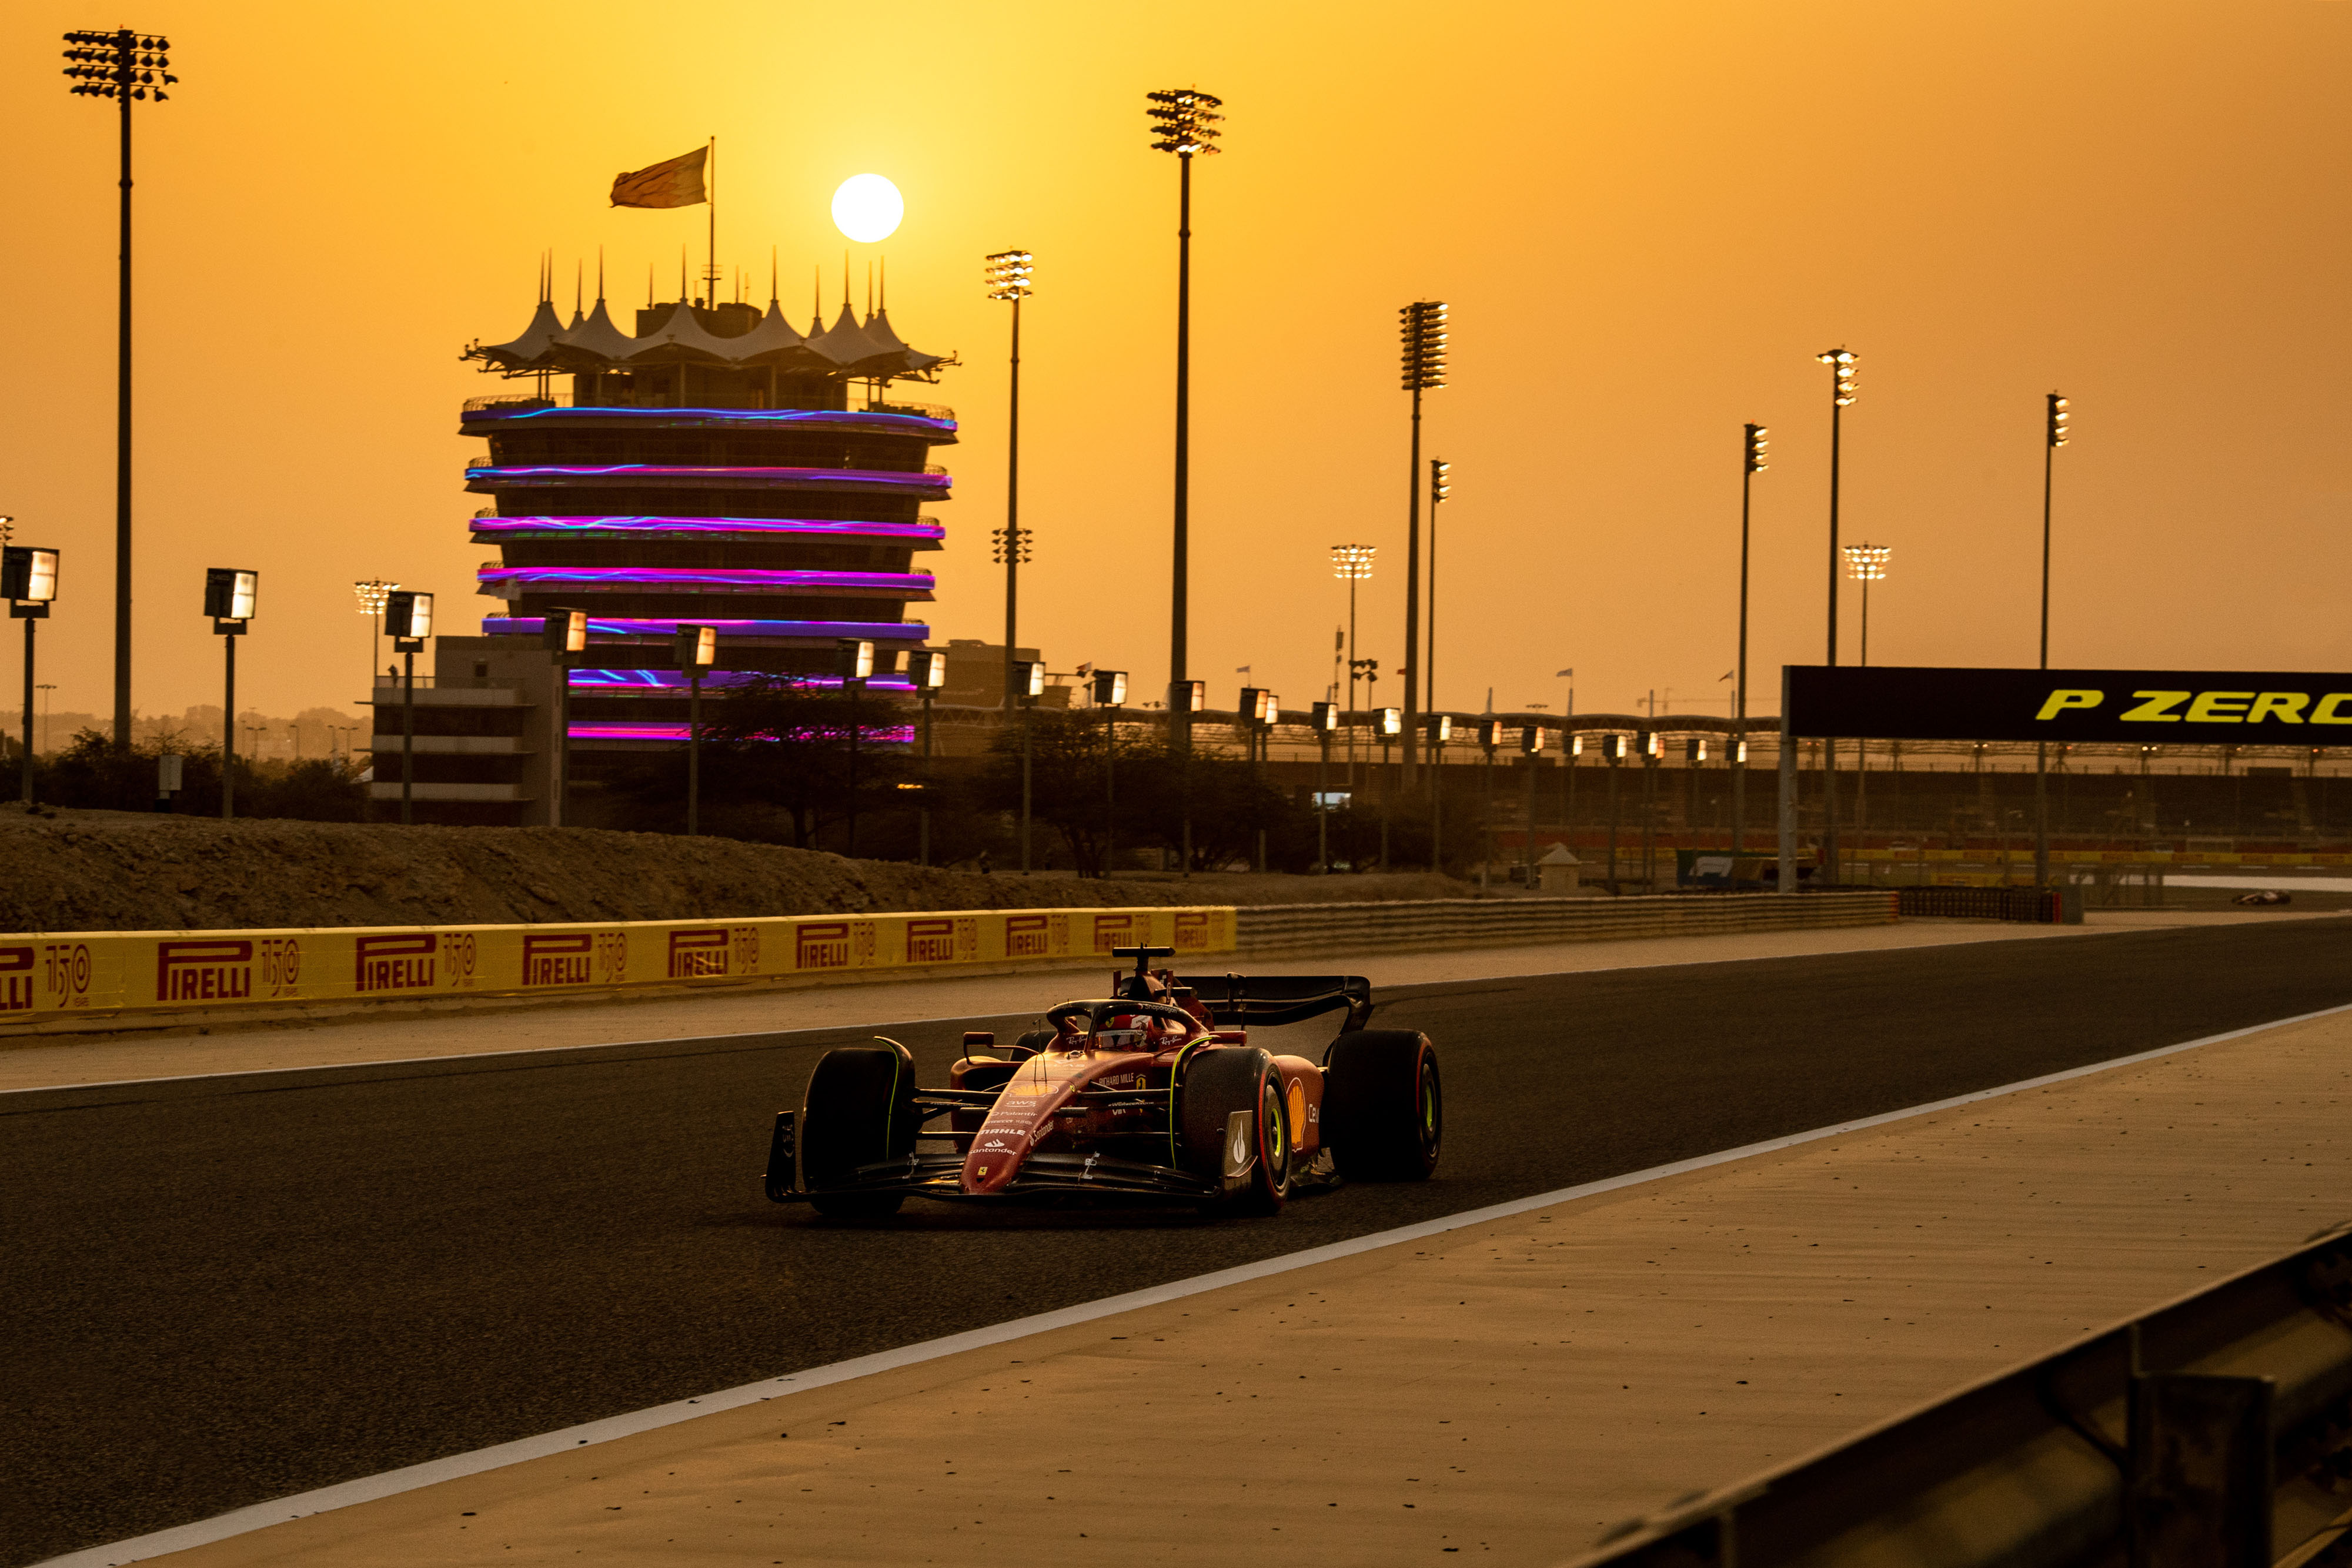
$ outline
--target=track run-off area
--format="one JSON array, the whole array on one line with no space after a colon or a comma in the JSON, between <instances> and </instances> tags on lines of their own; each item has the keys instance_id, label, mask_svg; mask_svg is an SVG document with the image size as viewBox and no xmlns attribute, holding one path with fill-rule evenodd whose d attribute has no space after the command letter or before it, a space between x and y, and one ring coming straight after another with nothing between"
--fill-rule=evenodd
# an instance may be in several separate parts
<instances>
[{"instance_id":1,"label":"track run-off area","mask_svg":"<svg viewBox=\"0 0 2352 1568\"><path fill-rule=\"evenodd\" d=\"M1445 1063L1447 1141L1437 1179L1422 1186L1357 1186L1294 1201L1278 1218L1204 1221L1183 1214L982 1210L917 1203L884 1224L844 1225L763 1201L759 1178L772 1113L794 1103L818 1053L883 1031L905 1040L937 1082L965 1028L1018 1029L1029 1014L85 1087L0 1094L0 1243L8 1301L0 1322L0 1551L16 1564L180 1524L250 1504L747 1383L1445 1216L2352 1002L2352 941L2326 919L1500 978L1386 990L1377 1022L1428 1031ZM1068 977L1040 977L1038 1009L1086 988ZM1313 1054L1324 1030L1310 1025L1266 1042Z\"/></svg>"}]
</instances>

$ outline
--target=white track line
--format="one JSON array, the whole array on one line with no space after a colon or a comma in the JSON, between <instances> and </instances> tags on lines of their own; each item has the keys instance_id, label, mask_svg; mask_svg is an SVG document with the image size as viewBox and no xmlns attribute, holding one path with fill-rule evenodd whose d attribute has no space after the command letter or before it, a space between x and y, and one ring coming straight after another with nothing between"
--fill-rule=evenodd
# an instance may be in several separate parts
<instances>
[{"instance_id":1,"label":"white track line","mask_svg":"<svg viewBox=\"0 0 2352 1568\"><path fill-rule=\"evenodd\" d=\"M693 1044L776 1036L829 1033L865 1028L898 1028L1019 1016L1031 1009L1016 1009L992 1012L972 1012L929 1018L887 1019L867 1024L831 1024L625 1041L595 1041L488 1051L457 1052L426 1057L325 1063L190 1074L162 1074L128 1080L38 1085L0 1090L0 1096L75 1090L93 1090L314 1071L334 1071L499 1059L571 1051L609 1051L672 1044ZM1528 971L1465 979L1402 982L1389 988L1402 991L1444 985L1480 985L1642 968L1696 967L1727 963L1765 962L1884 952L1937 951L1985 942L2028 939L2036 933L2019 932L2013 935L1990 936L1978 942L1930 942L1886 947L1864 946L1787 954L1761 954L1603 966L1591 968ZM2118 926L2064 933L2073 936L2123 933L2147 928ZM961 983L953 977L940 977L936 983ZM2326 912L2314 912L2287 918L2316 917ZM1395 955L1357 955L1357 958L1391 956ZM1019 977L969 977L972 980Z\"/></svg>"},{"instance_id":2,"label":"white track line","mask_svg":"<svg viewBox=\"0 0 2352 1568\"><path fill-rule=\"evenodd\" d=\"M2276 1029L2351 1011L2347 1003L1904 1109L1791 1134L1423 1222L853 1359L322 1488L192 1523L46 1560L32 1568L111 1568L209 1543L290 1521L658 1428L787 1395L816 1389L1345 1258L1828 1138L2090 1076Z\"/></svg>"}]
</instances>

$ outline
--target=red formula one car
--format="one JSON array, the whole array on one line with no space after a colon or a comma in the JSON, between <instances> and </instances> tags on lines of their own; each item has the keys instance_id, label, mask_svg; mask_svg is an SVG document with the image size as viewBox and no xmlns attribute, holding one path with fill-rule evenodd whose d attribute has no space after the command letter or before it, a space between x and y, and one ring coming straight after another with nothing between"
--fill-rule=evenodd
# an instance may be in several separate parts
<instances>
[{"instance_id":1,"label":"red formula one car","mask_svg":"<svg viewBox=\"0 0 2352 1568\"><path fill-rule=\"evenodd\" d=\"M1182 977L1150 967L1172 948L1115 948L1135 969L1113 973L1111 998L1064 1002L1000 1055L991 1033L968 1033L946 1089L918 1088L910 1052L897 1041L827 1051L813 1071L802 1108L777 1115L765 1184L772 1202L809 1202L824 1216L871 1218L896 1213L908 1196L993 1202L1092 1200L1190 1205L1214 1211L1276 1212L1293 1192L1345 1179L1421 1180L1435 1168L1442 1134L1442 1098L1434 1049L1418 1030L1371 1030L1370 982L1358 977ZM1319 1063L1250 1045L1247 1028L1297 1023L1333 1010L1346 1014Z\"/></svg>"}]
</instances>

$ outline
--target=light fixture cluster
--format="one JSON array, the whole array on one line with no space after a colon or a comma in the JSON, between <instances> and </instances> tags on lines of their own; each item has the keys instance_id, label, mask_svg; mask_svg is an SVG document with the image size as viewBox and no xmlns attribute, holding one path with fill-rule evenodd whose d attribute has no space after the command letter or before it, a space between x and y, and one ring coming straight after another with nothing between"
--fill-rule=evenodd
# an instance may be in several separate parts
<instances>
[{"instance_id":1,"label":"light fixture cluster","mask_svg":"<svg viewBox=\"0 0 2352 1568\"><path fill-rule=\"evenodd\" d=\"M1745 458L1746 472L1751 474L1765 472L1769 466L1767 453L1769 446L1768 427L1754 423L1744 424Z\"/></svg>"},{"instance_id":2,"label":"light fixture cluster","mask_svg":"<svg viewBox=\"0 0 2352 1568\"><path fill-rule=\"evenodd\" d=\"M999 528L992 531L992 560L997 564L1005 564L1008 547L1008 537L1016 558L1014 564L1028 564L1032 561L1031 546L1034 531L1024 528Z\"/></svg>"},{"instance_id":3,"label":"light fixture cluster","mask_svg":"<svg viewBox=\"0 0 2352 1568\"><path fill-rule=\"evenodd\" d=\"M1401 321L1402 386L1406 391L1441 389L1444 383L1447 308L1442 301L1416 301L1400 309Z\"/></svg>"},{"instance_id":4,"label":"light fixture cluster","mask_svg":"<svg viewBox=\"0 0 2352 1568\"><path fill-rule=\"evenodd\" d=\"M1031 253L1021 249L990 255L985 259L984 277L990 300L1014 301L1029 297L1033 291L1034 259Z\"/></svg>"},{"instance_id":5,"label":"light fixture cluster","mask_svg":"<svg viewBox=\"0 0 2352 1568\"><path fill-rule=\"evenodd\" d=\"M383 612L390 594L400 587L399 582L382 580L362 580L354 582L354 592L358 601L358 612L373 620Z\"/></svg>"},{"instance_id":6,"label":"light fixture cluster","mask_svg":"<svg viewBox=\"0 0 2352 1568\"><path fill-rule=\"evenodd\" d=\"M1433 458L1431 463L1432 479L1432 488L1431 495L1433 507L1450 498L1450 461Z\"/></svg>"},{"instance_id":7,"label":"light fixture cluster","mask_svg":"<svg viewBox=\"0 0 2352 1568\"><path fill-rule=\"evenodd\" d=\"M2053 392L2047 396L2047 445L2053 449L2067 445L2069 438L2070 400Z\"/></svg>"},{"instance_id":8,"label":"light fixture cluster","mask_svg":"<svg viewBox=\"0 0 2352 1568\"><path fill-rule=\"evenodd\" d=\"M1222 106L1222 99L1211 94L1189 89L1150 91L1146 96L1152 107L1146 111L1151 122L1147 129L1153 149L1184 156L1214 154L1222 150L1214 144L1220 134L1215 126L1224 118L1214 111Z\"/></svg>"},{"instance_id":9,"label":"light fixture cluster","mask_svg":"<svg viewBox=\"0 0 2352 1568\"><path fill-rule=\"evenodd\" d=\"M1835 404L1839 407L1850 406L1855 400L1855 356L1850 351L1843 348L1816 355L1817 361L1832 366L1834 373Z\"/></svg>"},{"instance_id":10,"label":"light fixture cluster","mask_svg":"<svg viewBox=\"0 0 2352 1568\"><path fill-rule=\"evenodd\" d=\"M1846 558L1849 579L1867 582L1885 580L1885 565L1891 556L1891 548L1862 543L1843 546L1843 552Z\"/></svg>"},{"instance_id":11,"label":"light fixture cluster","mask_svg":"<svg viewBox=\"0 0 2352 1568\"><path fill-rule=\"evenodd\" d=\"M70 91L74 94L120 100L166 100L165 85L176 85L180 78L167 72L169 39L123 29L111 32L77 31L64 34L66 67L63 73L76 81Z\"/></svg>"},{"instance_id":12,"label":"light fixture cluster","mask_svg":"<svg viewBox=\"0 0 2352 1568\"><path fill-rule=\"evenodd\" d=\"M1372 576L1373 560L1377 551L1377 546L1345 544L1331 547L1335 578L1343 580L1365 580Z\"/></svg>"}]
</instances>

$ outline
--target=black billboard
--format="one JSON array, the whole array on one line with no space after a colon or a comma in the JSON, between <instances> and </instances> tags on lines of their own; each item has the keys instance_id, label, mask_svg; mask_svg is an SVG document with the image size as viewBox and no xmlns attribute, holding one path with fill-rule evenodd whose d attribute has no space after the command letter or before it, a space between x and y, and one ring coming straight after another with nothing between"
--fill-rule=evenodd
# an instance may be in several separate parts
<instances>
[{"instance_id":1,"label":"black billboard","mask_svg":"<svg viewBox=\"0 0 2352 1568\"><path fill-rule=\"evenodd\" d=\"M1788 666L1788 728L1796 736L1848 738L2213 746L2352 746L2352 674L2216 671Z\"/></svg>"}]
</instances>

